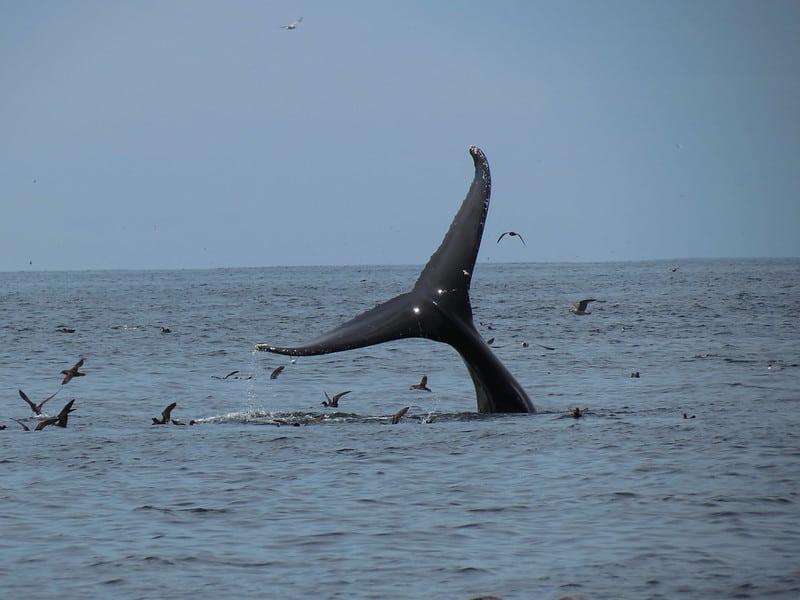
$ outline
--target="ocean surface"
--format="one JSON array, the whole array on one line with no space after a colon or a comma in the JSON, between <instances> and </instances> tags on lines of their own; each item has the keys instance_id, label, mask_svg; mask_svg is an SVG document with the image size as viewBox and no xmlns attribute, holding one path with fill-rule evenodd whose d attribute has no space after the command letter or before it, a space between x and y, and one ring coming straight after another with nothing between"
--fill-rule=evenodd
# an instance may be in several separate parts
<instances>
[{"instance_id":1,"label":"ocean surface","mask_svg":"<svg viewBox=\"0 0 800 600\"><path fill-rule=\"evenodd\" d=\"M296 360L254 351L255 343L298 344L411 287L421 267L373 267L0 273L0 471L0 597L5 598L165 598L218 599L295 598L468 599L484 594L510 599L800 598L800 260L749 259L585 264L478 264L471 294L477 327L528 392L538 411L535 415L478 415L470 378L459 356L448 346L424 340L405 340L348 352ZM40 420L19 397L19 388L36 402L59 390L43 411L54 416L68 400L75 400L67 428L33 429ZM150 424L170 402L178 403L171 416L186 426ZM569 313L570 304L584 297L598 298L585 317ZM61 372L82 357L84 374L61 386ZM324 396L347 390L338 409L321 406ZM426 374L431 393L408 389ZM400 424L390 424L391 414L410 406ZM580 420L569 415L575 407L590 409Z\"/></svg>"}]
</instances>

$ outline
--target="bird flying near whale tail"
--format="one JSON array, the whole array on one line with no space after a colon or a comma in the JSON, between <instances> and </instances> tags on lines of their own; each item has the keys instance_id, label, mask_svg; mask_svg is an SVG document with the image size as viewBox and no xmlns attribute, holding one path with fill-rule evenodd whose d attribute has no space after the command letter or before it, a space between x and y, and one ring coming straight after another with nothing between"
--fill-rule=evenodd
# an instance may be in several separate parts
<instances>
[{"instance_id":1,"label":"bird flying near whale tail","mask_svg":"<svg viewBox=\"0 0 800 600\"><path fill-rule=\"evenodd\" d=\"M293 356L319 355L353 349L405 338L418 337L449 344L458 352L466 364L475 388L478 411L482 413L533 413L534 407L523 388L493 353L474 327L469 293L470 285L488 211L491 187L491 180L488 162L482 150L472 145L469 150L473 159L475 170L473 181L441 244L428 261L412 289L365 312L305 344L297 346L278 346L267 343L255 345L257 350Z\"/></svg>"}]
</instances>

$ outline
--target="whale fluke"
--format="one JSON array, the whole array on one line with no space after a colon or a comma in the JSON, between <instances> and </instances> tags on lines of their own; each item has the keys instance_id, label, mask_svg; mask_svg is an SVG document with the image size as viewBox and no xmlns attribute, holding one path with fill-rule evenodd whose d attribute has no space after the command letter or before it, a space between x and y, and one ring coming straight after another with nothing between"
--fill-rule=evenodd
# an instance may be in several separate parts
<instances>
[{"instance_id":1,"label":"whale fluke","mask_svg":"<svg viewBox=\"0 0 800 600\"><path fill-rule=\"evenodd\" d=\"M474 326L469 290L488 210L491 186L490 168L484 154L476 145L469 148L476 172L469 190L441 244L426 264L412 290L373 308L304 345L287 347L264 343L256 345L257 350L293 356L319 355L353 349L405 338L418 337L449 344L459 353L466 365L475 387L478 412L484 413L533 413L534 407L524 390L486 344Z\"/></svg>"}]
</instances>

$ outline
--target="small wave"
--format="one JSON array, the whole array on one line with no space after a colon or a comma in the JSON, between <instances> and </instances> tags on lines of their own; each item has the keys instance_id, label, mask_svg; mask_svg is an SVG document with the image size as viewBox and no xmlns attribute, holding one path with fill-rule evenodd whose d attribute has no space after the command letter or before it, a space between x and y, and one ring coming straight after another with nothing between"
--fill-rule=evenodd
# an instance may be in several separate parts
<instances>
[{"instance_id":1,"label":"small wave","mask_svg":"<svg viewBox=\"0 0 800 600\"><path fill-rule=\"evenodd\" d=\"M150 505L143 505L133 509L134 512L141 511L154 511L164 513L226 513L231 511L227 508L212 508L196 506L192 506L183 508L161 507Z\"/></svg>"},{"instance_id":2,"label":"small wave","mask_svg":"<svg viewBox=\"0 0 800 600\"><path fill-rule=\"evenodd\" d=\"M254 409L254 410L230 412L226 414L193 419L192 424L196 425L205 424L234 424L288 426L305 426L323 424L345 423L350 424L390 424L393 415L361 415L356 413L342 412L276 412ZM504 418L512 418L516 415L487 415L469 412L465 413L439 413L432 411L425 411L420 413L408 412L403 417L401 423L434 424L441 422L457 422Z\"/></svg>"}]
</instances>

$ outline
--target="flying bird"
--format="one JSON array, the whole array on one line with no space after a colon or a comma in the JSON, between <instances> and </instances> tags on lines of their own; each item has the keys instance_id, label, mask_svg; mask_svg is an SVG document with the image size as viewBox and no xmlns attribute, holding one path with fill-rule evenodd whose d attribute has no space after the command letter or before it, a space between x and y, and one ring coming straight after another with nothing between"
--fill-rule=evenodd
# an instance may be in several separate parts
<instances>
[{"instance_id":1,"label":"flying bird","mask_svg":"<svg viewBox=\"0 0 800 600\"><path fill-rule=\"evenodd\" d=\"M25 423L18 419L12 417L11 419L16 422L22 427L24 431L30 431L30 429Z\"/></svg>"},{"instance_id":2,"label":"flying bird","mask_svg":"<svg viewBox=\"0 0 800 600\"><path fill-rule=\"evenodd\" d=\"M597 300L589 297L589 299L583 299L578 302L574 303L570 310L570 311L577 315L585 315L592 314L586 310L590 302L594 302Z\"/></svg>"},{"instance_id":3,"label":"flying bird","mask_svg":"<svg viewBox=\"0 0 800 600\"><path fill-rule=\"evenodd\" d=\"M79 371L80 367L84 364L84 360L82 357L74 366L69 369L62 370L61 373L65 375L62 381L62 385L67 383L74 377L84 376L86 374Z\"/></svg>"},{"instance_id":4,"label":"flying bird","mask_svg":"<svg viewBox=\"0 0 800 600\"><path fill-rule=\"evenodd\" d=\"M340 398L347 394L352 392L348 390L349 391L345 391L335 394L332 398L326 393L328 392L323 392L325 396L326 400L321 403L323 406L330 407L338 407L338 402Z\"/></svg>"},{"instance_id":5,"label":"flying bird","mask_svg":"<svg viewBox=\"0 0 800 600\"><path fill-rule=\"evenodd\" d=\"M499 243L502 238L507 235L508 235L512 237L519 237L520 240L525 246L526 244L523 238L519 233L512 231L506 231L508 232L504 232L497 238L497 243Z\"/></svg>"},{"instance_id":6,"label":"flying bird","mask_svg":"<svg viewBox=\"0 0 800 600\"><path fill-rule=\"evenodd\" d=\"M423 375L421 379L419 384L415 384L411 385L409 389L421 390L431 392L431 390L427 386L427 381L428 379L426 375Z\"/></svg>"},{"instance_id":7,"label":"flying bird","mask_svg":"<svg viewBox=\"0 0 800 600\"><path fill-rule=\"evenodd\" d=\"M59 393L60 387L56 392L52 394L39 403L37 404L31 401L28 397L22 390L18 390L20 397L28 404L35 415L41 415L43 405Z\"/></svg>"},{"instance_id":8,"label":"flying bird","mask_svg":"<svg viewBox=\"0 0 800 600\"><path fill-rule=\"evenodd\" d=\"M294 30L302 23L303 19L302 15L298 19L287 25L283 25L280 27L289 30Z\"/></svg>"},{"instance_id":9,"label":"flying bird","mask_svg":"<svg viewBox=\"0 0 800 600\"><path fill-rule=\"evenodd\" d=\"M170 416L172 411L176 406L176 402L173 402L164 408L161 414L161 419L153 417L152 422L153 425L162 424L166 424L170 422Z\"/></svg>"},{"instance_id":10,"label":"flying bird","mask_svg":"<svg viewBox=\"0 0 800 600\"><path fill-rule=\"evenodd\" d=\"M530 343L526 341L524 341L520 344L523 348L527 348L533 345L540 347L547 350L552 351L553 351L557 349L554 347L549 346L537 343Z\"/></svg>"},{"instance_id":11,"label":"flying bird","mask_svg":"<svg viewBox=\"0 0 800 600\"><path fill-rule=\"evenodd\" d=\"M224 380L238 373L239 373L238 369L233 371L223 376L212 375L212 378L217 379Z\"/></svg>"},{"instance_id":12,"label":"flying bird","mask_svg":"<svg viewBox=\"0 0 800 600\"><path fill-rule=\"evenodd\" d=\"M69 413L75 411L72 407L75 400L73 399L68 402L62 409L56 417L53 417L40 421L37 425L34 430L38 431L50 425L55 425L59 427L65 428L67 427L68 417Z\"/></svg>"},{"instance_id":13,"label":"flying bird","mask_svg":"<svg viewBox=\"0 0 800 600\"><path fill-rule=\"evenodd\" d=\"M270 375L270 379L272 380L277 379L277 378L285 368L285 364L280 366L274 369Z\"/></svg>"}]
</instances>

